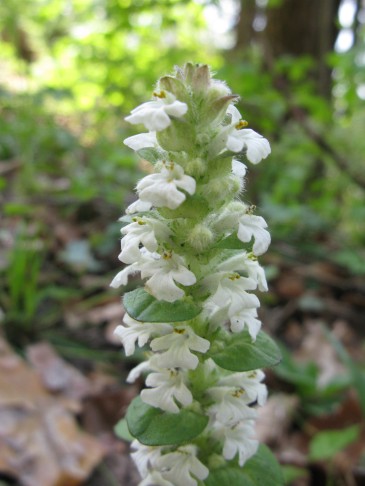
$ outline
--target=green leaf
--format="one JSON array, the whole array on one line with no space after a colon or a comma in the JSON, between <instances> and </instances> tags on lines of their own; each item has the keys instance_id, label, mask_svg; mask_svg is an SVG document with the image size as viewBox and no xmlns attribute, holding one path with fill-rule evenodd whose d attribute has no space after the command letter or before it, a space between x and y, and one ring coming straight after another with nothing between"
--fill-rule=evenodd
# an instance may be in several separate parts
<instances>
[{"instance_id":1,"label":"green leaf","mask_svg":"<svg viewBox=\"0 0 365 486\"><path fill-rule=\"evenodd\" d=\"M136 397L131 403L128 409L126 417L128 428L133 437L137 438L142 444L154 446L161 445L175 445L190 441L200 434L205 428L208 422L208 417L189 410L184 409L178 414L169 413L165 412L158 408L152 407L144 403L140 397Z\"/></svg>"},{"instance_id":2,"label":"green leaf","mask_svg":"<svg viewBox=\"0 0 365 486\"><path fill-rule=\"evenodd\" d=\"M116 436L126 441L130 442L133 440L133 436L130 433L128 427L127 422L125 418L123 418L116 424L114 428L114 432Z\"/></svg>"},{"instance_id":3,"label":"green leaf","mask_svg":"<svg viewBox=\"0 0 365 486\"><path fill-rule=\"evenodd\" d=\"M159 301L149 294L144 289L140 288L124 294L123 303L128 314L133 318L139 321L150 322L178 322L192 319L198 315L201 311L201 307L195 303L189 297L176 301L172 303L164 301Z\"/></svg>"},{"instance_id":4,"label":"green leaf","mask_svg":"<svg viewBox=\"0 0 365 486\"><path fill-rule=\"evenodd\" d=\"M230 339L222 343L222 348L217 350L213 348L210 352L210 357L214 360L216 364L222 368L233 371L246 371L273 366L279 363L281 359L281 354L279 348L275 343L268 335L261 331L257 337L256 341L252 343L252 339L247 330L241 333L232 335Z\"/></svg>"},{"instance_id":5,"label":"green leaf","mask_svg":"<svg viewBox=\"0 0 365 486\"><path fill-rule=\"evenodd\" d=\"M310 443L309 452L309 458L314 461L325 460L332 459L334 455L342 450L357 439L359 434L360 428L358 424L344 429L334 430L329 430L316 434Z\"/></svg>"},{"instance_id":6,"label":"green leaf","mask_svg":"<svg viewBox=\"0 0 365 486\"><path fill-rule=\"evenodd\" d=\"M328 330L323 327L324 332L336 351L339 357L344 364L347 368L351 376L353 386L355 390L358 395L362 411L365 416L365 373L363 369L353 360L344 347L340 341L332 334Z\"/></svg>"},{"instance_id":7,"label":"green leaf","mask_svg":"<svg viewBox=\"0 0 365 486\"><path fill-rule=\"evenodd\" d=\"M284 477L285 484L290 485L297 479L304 478L308 477L309 473L307 469L294 466L286 465L282 466L282 470Z\"/></svg>"},{"instance_id":8,"label":"green leaf","mask_svg":"<svg viewBox=\"0 0 365 486\"><path fill-rule=\"evenodd\" d=\"M242 468L235 464L230 465L211 471L210 475L205 481L205 486L234 486L238 485L247 486L284 486L284 481L280 466L273 455L266 446L261 445L256 455L251 458Z\"/></svg>"}]
</instances>

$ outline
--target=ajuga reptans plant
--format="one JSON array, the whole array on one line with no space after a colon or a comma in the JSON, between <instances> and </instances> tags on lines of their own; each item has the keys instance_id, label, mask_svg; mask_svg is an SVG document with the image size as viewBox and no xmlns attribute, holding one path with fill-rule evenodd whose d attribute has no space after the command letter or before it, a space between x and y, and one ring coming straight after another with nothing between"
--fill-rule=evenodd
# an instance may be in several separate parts
<instances>
[{"instance_id":1,"label":"ajuga reptans plant","mask_svg":"<svg viewBox=\"0 0 365 486\"><path fill-rule=\"evenodd\" d=\"M129 407L125 421L117 427L120 432L126 424L132 438L132 456L141 476L140 486L245 485L245 478L251 478L247 484L264 486L281 484L280 471L268 450L259 446L255 436L256 407L264 404L267 396L261 368L273 365L280 359L279 352L270 338L262 331L257 312L260 302L255 292L268 290L265 274L257 259L268 249L270 237L265 220L255 213L255 209L238 199L243 190L246 167L243 159L255 165L270 154L269 142L246 125L235 105L237 98L223 82L213 79L208 66L187 64L172 76L164 76L158 82L151 100L134 109L126 119L130 123L144 125L148 131L128 138L124 143L154 165L154 170L136 185L138 199L127 208L123 221L120 259L126 266L116 276L111 285L117 287L126 285L131 275L139 273L144 285L124 295L125 316L123 325L118 326L115 333L121 340L127 356L134 354L136 345L146 347L145 360L130 372L127 381L131 383L146 373L145 387Z\"/></svg>"}]
</instances>

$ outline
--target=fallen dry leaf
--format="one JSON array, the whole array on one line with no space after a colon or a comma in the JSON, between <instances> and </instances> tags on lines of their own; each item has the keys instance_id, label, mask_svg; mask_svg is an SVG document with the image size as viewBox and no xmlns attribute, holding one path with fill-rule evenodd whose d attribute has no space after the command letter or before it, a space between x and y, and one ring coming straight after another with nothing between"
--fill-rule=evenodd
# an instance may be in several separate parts
<instances>
[{"instance_id":1,"label":"fallen dry leaf","mask_svg":"<svg viewBox=\"0 0 365 486\"><path fill-rule=\"evenodd\" d=\"M256 427L256 434L259 441L269 444L276 444L282 442L284 437L287 433L292 422L293 416L299 405L299 400L297 396L282 393L270 396L265 405L258 409L258 417Z\"/></svg>"},{"instance_id":2,"label":"fallen dry leaf","mask_svg":"<svg viewBox=\"0 0 365 486\"><path fill-rule=\"evenodd\" d=\"M50 392L45 388L39 375L29 364L19 358L10 348L4 340L0 338L0 472L16 477L24 486L76 486L81 484L101 460L104 454L104 449L93 437L80 430L74 416L80 408L80 402L74 398L70 398Z\"/></svg>"},{"instance_id":3,"label":"fallen dry leaf","mask_svg":"<svg viewBox=\"0 0 365 486\"><path fill-rule=\"evenodd\" d=\"M312 321L308 320L306 323L306 334L301 344L300 349L296 351L295 358L300 362L306 363L311 361L316 363L319 369L318 384L319 387L324 387L335 378L346 373L343 365L340 361L335 350L329 341L323 329L323 325L321 321Z\"/></svg>"},{"instance_id":4,"label":"fallen dry leaf","mask_svg":"<svg viewBox=\"0 0 365 486\"><path fill-rule=\"evenodd\" d=\"M44 342L29 346L26 353L28 360L41 378L43 384L48 391L55 392L62 392L63 396L66 396L77 399L83 399L91 390L91 385L89 380L80 372L75 368L67 363L57 355L54 349L49 344Z\"/></svg>"}]
</instances>

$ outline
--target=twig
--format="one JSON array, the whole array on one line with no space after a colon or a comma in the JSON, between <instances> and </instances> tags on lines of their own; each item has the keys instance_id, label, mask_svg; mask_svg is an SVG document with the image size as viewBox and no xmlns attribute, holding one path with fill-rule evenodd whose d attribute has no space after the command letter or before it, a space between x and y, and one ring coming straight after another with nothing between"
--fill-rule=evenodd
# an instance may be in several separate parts
<instances>
[{"instance_id":1,"label":"twig","mask_svg":"<svg viewBox=\"0 0 365 486\"><path fill-rule=\"evenodd\" d=\"M0 176L4 175L9 172L13 171L19 168L23 164L18 160L15 159L11 160L4 160L0 161Z\"/></svg>"},{"instance_id":2,"label":"twig","mask_svg":"<svg viewBox=\"0 0 365 486\"><path fill-rule=\"evenodd\" d=\"M365 178L359 173L353 173L350 169L349 165L346 159L334 149L324 137L324 136L316 131L310 126L304 113L302 109L296 106L292 106L290 110L292 114L294 119L298 122L310 139L316 143L319 148L320 148L331 157L339 169L346 173L349 178L356 184L365 190Z\"/></svg>"}]
</instances>

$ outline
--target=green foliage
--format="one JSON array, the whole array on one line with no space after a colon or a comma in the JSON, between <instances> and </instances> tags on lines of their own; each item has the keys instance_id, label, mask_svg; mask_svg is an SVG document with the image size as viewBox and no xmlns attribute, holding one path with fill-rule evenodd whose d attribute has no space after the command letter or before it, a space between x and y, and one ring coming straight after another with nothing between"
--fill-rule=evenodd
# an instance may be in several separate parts
<instances>
[{"instance_id":1,"label":"green foliage","mask_svg":"<svg viewBox=\"0 0 365 486\"><path fill-rule=\"evenodd\" d=\"M269 163L262 163L255 170L255 177L252 181L249 171L248 198L257 205L270 222L273 241L284 240L302 248L305 253L312 252L315 246L303 246L306 241L326 241L330 239L338 248L358 255L357 261L363 259L363 248L365 231L363 209L365 205L364 179L361 171L364 149L363 124L364 102L357 94L364 70L360 58L360 48L355 48L354 52L333 56L332 62L336 69L336 77L334 91L334 105L316 93L310 74L313 61L309 58L280 57L273 65L270 74L264 68L260 49L249 51L233 62L224 65L219 74L228 80L234 91L243 95L238 107L252 129L273 134L268 137L273 148ZM352 271L355 267L354 259L334 252L326 258L334 258ZM287 89L277 89L274 81L287 79ZM323 142L327 143L332 151L324 150ZM357 266L357 273L363 273L362 266ZM315 136L309 136L308 125ZM345 92L345 101L340 94ZM339 165L338 158L343 162Z\"/></svg>"},{"instance_id":2,"label":"green foliage","mask_svg":"<svg viewBox=\"0 0 365 486\"><path fill-rule=\"evenodd\" d=\"M192 319L198 315L201 311L201 307L193 301L191 297L185 297L185 298L172 303L164 301L159 301L146 292L142 287L133 291L124 294L123 300L123 304L128 314L136 320L148 322L180 322Z\"/></svg>"},{"instance_id":3,"label":"green foliage","mask_svg":"<svg viewBox=\"0 0 365 486\"><path fill-rule=\"evenodd\" d=\"M351 383L354 389L358 396L362 411L365 417L365 370L363 365L358 364L353 360L339 340L329 332L325 328L324 331L332 345L336 351L339 357L343 363L346 367L350 375L351 379Z\"/></svg>"},{"instance_id":4,"label":"green foliage","mask_svg":"<svg viewBox=\"0 0 365 486\"><path fill-rule=\"evenodd\" d=\"M142 401L140 397L136 397L131 403L128 409L126 417L129 431L133 437L137 438L142 444L149 445L179 445L190 441L196 437L204 430L207 425L209 417L185 408L179 413L175 414L165 412L157 408L149 406Z\"/></svg>"},{"instance_id":5,"label":"green foliage","mask_svg":"<svg viewBox=\"0 0 365 486\"><path fill-rule=\"evenodd\" d=\"M251 337L247 331L241 333L230 335L224 342L220 342L208 352L217 365L225 369L233 371L248 371L277 365L281 359L280 351L274 341L266 334L262 331L259 333L255 342L253 342Z\"/></svg>"},{"instance_id":6,"label":"green foliage","mask_svg":"<svg viewBox=\"0 0 365 486\"><path fill-rule=\"evenodd\" d=\"M308 474L308 472L306 469L294 466L284 465L283 467L282 465L282 470L284 478L284 481L286 485L290 486L295 480L303 478L307 478Z\"/></svg>"},{"instance_id":7,"label":"green foliage","mask_svg":"<svg viewBox=\"0 0 365 486\"><path fill-rule=\"evenodd\" d=\"M240 468L238 464L230 462L225 466L211 471L210 475L205 482L206 486L231 486L235 485L256 486L270 485L271 486L284 486L284 481L280 467L273 455L266 446L261 445L258 452L245 464L244 468Z\"/></svg>"},{"instance_id":8,"label":"green foliage","mask_svg":"<svg viewBox=\"0 0 365 486\"><path fill-rule=\"evenodd\" d=\"M23 229L19 233L16 239L15 244L10 253L8 266L6 270L6 280L8 287L8 293L2 302L4 306L8 311L6 317L5 326L7 334L32 334L37 308L40 302L40 295L38 291L40 272L43 257L41 251L40 242L35 238L28 237Z\"/></svg>"},{"instance_id":9,"label":"green foliage","mask_svg":"<svg viewBox=\"0 0 365 486\"><path fill-rule=\"evenodd\" d=\"M365 78L361 46L364 34L359 32L357 45L345 54L332 53L328 59L335 72L333 103L317 94L310 74L314 64L311 58L282 56L275 61L270 72L264 69L262 51L257 48L242 53L218 53L205 35L204 5L200 2L176 0L153 2L123 0L76 0L69 9L61 0L32 0L22 7L15 0L4 0L0 7L0 24L5 34L0 41L5 72L10 81L2 95L6 115L0 123L0 144L1 160L19 157L23 166L15 183L28 193L53 192L55 197L83 201L100 197L115 205L122 203L120 188L132 188L137 177L129 171L134 159L121 145L123 125L120 117L151 94L155 80L160 72L169 72L174 64L181 64L188 59L210 63L242 98L239 107L252 128L269 135L273 148L269 163L264 162L257 170L257 178L249 183L248 196L268 217L274 240L285 239L299 245L305 240L332 238L339 249L332 257L352 271L365 272L350 255L357 254L359 262L363 259L365 190L357 184L357 174L361 175L364 138L362 134L364 100L358 97ZM345 158L348 171L342 169L314 138L309 136L299 118L292 118L293 107L301 112L315 132L328 141L335 152ZM32 87L27 96L15 94L13 88L19 76ZM287 93L276 86L277 79L287 79ZM67 187L53 184L55 177L68 179ZM273 8L282 2L275 0L268 5ZM1 178L0 185L6 185L8 180ZM141 156L151 159L151 151Z\"/></svg>"},{"instance_id":10,"label":"green foliage","mask_svg":"<svg viewBox=\"0 0 365 486\"><path fill-rule=\"evenodd\" d=\"M301 399L301 406L304 413L316 415L320 415L324 413L329 413L336 408L344 393L352 382L349 374L339 375L324 386L318 386L318 379L319 371L316 364L312 362L303 363L299 363L294 360L290 352L282 345L280 347L283 359L281 363L274 369L275 374L287 382L293 385L297 394Z\"/></svg>"},{"instance_id":11,"label":"green foliage","mask_svg":"<svg viewBox=\"0 0 365 486\"><path fill-rule=\"evenodd\" d=\"M314 461L317 461L333 459L334 455L341 451L356 440L358 438L361 426L355 425L344 429L336 430L327 430L316 434L310 443L309 454L309 458Z\"/></svg>"}]
</instances>

